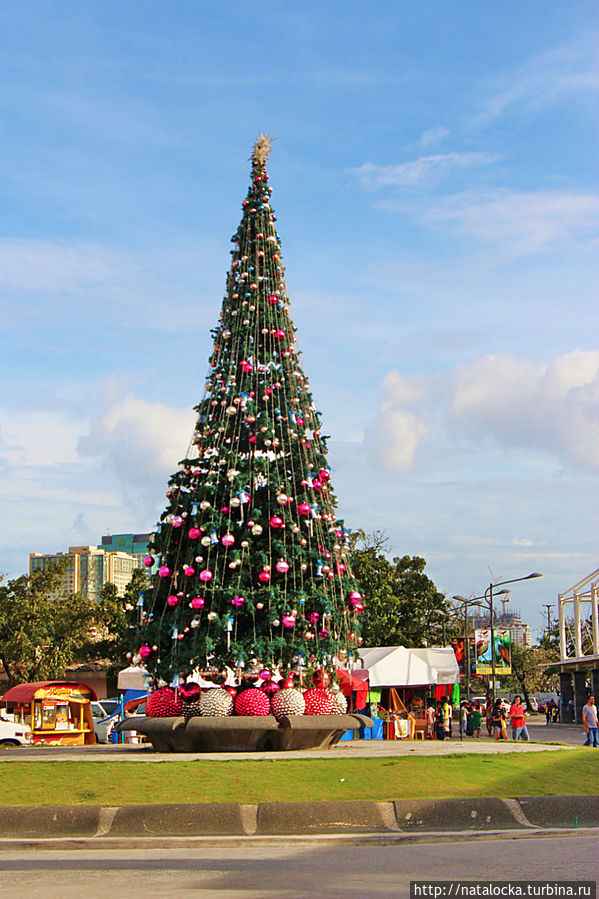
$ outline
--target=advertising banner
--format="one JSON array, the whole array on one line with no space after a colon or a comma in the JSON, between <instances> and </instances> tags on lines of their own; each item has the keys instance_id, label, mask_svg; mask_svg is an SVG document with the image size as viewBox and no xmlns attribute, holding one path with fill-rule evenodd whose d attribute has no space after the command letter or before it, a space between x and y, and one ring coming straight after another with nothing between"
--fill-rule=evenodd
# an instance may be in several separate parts
<instances>
[{"instance_id":1,"label":"advertising banner","mask_svg":"<svg viewBox=\"0 0 599 899\"><path fill-rule=\"evenodd\" d=\"M456 638L451 641L459 671L460 677L464 677L466 672L466 651L464 638ZM474 637L469 637L469 675L472 677L476 675L476 642Z\"/></svg>"},{"instance_id":2,"label":"advertising banner","mask_svg":"<svg viewBox=\"0 0 599 899\"><path fill-rule=\"evenodd\" d=\"M508 629L500 628L494 628L495 656L495 672L497 676L511 674L511 656L510 633ZM491 628L484 628L475 630L476 652L476 674L492 675Z\"/></svg>"}]
</instances>

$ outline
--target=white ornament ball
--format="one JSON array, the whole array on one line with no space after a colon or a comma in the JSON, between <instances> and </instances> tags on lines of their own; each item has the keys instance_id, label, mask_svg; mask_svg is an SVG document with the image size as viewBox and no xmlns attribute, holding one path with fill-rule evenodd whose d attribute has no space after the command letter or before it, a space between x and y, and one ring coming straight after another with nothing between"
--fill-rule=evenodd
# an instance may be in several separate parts
<instances>
[{"instance_id":1,"label":"white ornament ball","mask_svg":"<svg viewBox=\"0 0 599 899\"><path fill-rule=\"evenodd\" d=\"M305 701L303 696L300 691L292 688L284 688L273 694L271 701L271 709L274 716L278 719L284 716L292 716L303 715L305 710Z\"/></svg>"},{"instance_id":2,"label":"white ornament ball","mask_svg":"<svg viewBox=\"0 0 599 899\"><path fill-rule=\"evenodd\" d=\"M225 690L219 687L206 690L202 692L200 699L200 713L203 716L218 717L226 717L232 714L233 708L233 697Z\"/></svg>"}]
</instances>

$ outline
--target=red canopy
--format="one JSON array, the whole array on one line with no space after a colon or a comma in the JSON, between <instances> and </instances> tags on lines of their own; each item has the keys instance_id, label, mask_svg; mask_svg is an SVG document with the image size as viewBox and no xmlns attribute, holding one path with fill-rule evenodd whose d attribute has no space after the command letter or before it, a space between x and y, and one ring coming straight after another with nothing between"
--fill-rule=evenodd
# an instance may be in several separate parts
<instances>
[{"instance_id":1,"label":"red canopy","mask_svg":"<svg viewBox=\"0 0 599 899\"><path fill-rule=\"evenodd\" d=\"M89 691L90 695L90 700L96 700L97 698L95 691L87 685L81 682L59 681L41 681L21 684L11 688L2 696L2 703L24 703L31 702L34 698L36 692L41 689L49 689L53 687L63 687L76 689L82 687Z\"/></svg>"},{"instance_id":2,"label":"red canopy","mask_svg":"<svg viewBox=\"0 0 599 899\"><path fill-rule=\"evenodd\" d=\"M343 669L337 669L337 676L340 688L343 693L346 697L350 697L352 693L355 693L353 704L356 709L363 709L367 702L369 686L368 681L368 669L357 669L350 671Z\"/></svg>"}]
</instances>

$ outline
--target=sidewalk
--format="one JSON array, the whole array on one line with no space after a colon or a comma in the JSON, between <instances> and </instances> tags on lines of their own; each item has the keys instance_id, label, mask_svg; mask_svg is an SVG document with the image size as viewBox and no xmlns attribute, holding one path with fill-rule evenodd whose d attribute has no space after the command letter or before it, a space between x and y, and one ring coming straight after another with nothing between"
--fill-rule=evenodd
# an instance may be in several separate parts
<instances>
[{"instance_id":1,"label":"sidewalk","mask_svg":"<svg viewBox=\"0 0 599 899\"><path fill-rule=\"evenodd\" d=\"M581 729L575 725L556 725L548 727L539 724L529 727L532 742L495 741L486 735L476 738L465 737L461 740L458 732L450 739L441 741L421 740L343 740L330 749L279 752L193 753L155 753L150 745L115 744L80 747L56 747L39 745L34 747L25 747L0 753L0 763L18 761L113 761L118 760L156 762L172 761L211 760L222 761L248 759L253 760L269 759L274 760L324 758L400 757L411 755L443 756L457 754L512 753L549 751L582 745ZM562 745L551 745L549 740Z\"/></svg>"}]
</instances>

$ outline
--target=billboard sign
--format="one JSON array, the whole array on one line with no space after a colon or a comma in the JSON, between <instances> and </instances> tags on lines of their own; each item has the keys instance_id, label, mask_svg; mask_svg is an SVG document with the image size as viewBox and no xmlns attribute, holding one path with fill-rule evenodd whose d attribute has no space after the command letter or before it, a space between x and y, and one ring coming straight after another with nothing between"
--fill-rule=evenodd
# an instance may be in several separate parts
<instances>
[{"instance_id":1,"label":"billboard sign","mask_svg":"<svg viewBox=\"0 0 599 899\"><path fill-rule=\"evenodd\" d=\"M495 672L497 676L511 674L511 649L509 629L501 628L494 628L495 658ZM490 627L475 630L476 652L476 675L490 675L493 671L492 664L491 631Z\"/></svg>"}]
</instances>

